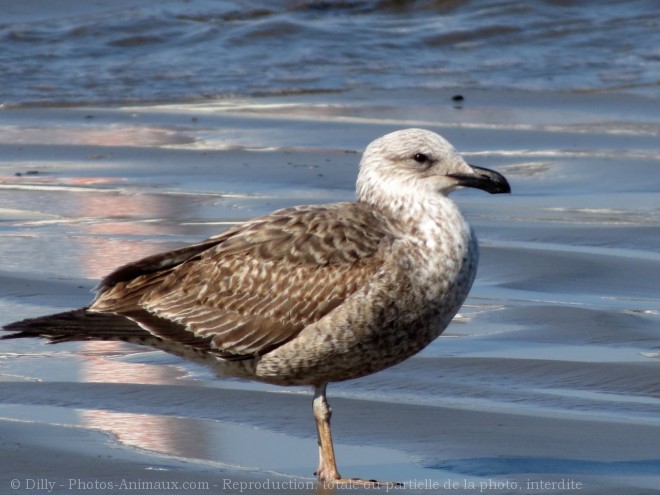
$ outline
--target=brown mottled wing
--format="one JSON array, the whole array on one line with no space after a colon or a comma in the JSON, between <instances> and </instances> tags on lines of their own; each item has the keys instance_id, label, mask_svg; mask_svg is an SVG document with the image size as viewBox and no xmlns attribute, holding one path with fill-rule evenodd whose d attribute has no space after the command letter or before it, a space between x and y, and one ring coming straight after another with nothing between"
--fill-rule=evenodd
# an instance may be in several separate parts
<instances>
[{"instance_id":1,"label":"brown mottled wing","mask_svg":"<svg viewBox=\"0 0 660 495\"><path fill-rule=\"evenodd\" d=\"M390 227L385 219L361 203L341 203L331 205L286 209L249 222L198 245L152 257L119 269L101 282L99 294L90 311L111 312L128 316L156 335L217 353L225 357L253 356L263 354L294 338L304 327L322 318L369 281L382 266L385 251L391 240Z\"/></svg>"}]
</instances>

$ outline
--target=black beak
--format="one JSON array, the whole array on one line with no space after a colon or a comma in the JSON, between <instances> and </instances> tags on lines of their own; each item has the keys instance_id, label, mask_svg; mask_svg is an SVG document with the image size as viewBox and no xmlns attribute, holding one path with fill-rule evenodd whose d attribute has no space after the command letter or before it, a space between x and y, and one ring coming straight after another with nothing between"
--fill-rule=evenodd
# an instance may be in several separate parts
<instances>
[{"instance_id":1,"label":"black beak","mask_svg":"<svg viewBox=\"0 0 660 495\"><path fill-rule=\"evenodd\" d=\"M450 174L449 176L457 180L460 186L480 189L492 194L507 193L511 193L510 185L504 176L497 172L489 169L470 165L473 170L473 174Z\"/></svg>"}]
</instances>

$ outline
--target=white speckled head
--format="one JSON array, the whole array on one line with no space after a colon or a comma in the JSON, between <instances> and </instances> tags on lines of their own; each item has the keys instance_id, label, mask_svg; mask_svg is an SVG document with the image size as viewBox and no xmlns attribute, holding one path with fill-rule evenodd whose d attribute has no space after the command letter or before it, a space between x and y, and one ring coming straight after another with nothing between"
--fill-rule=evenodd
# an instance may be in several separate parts
<instances>
[{"instance_id":1,"label":"white speckled head","mask_svg":"<svg viewBox=\"0 0 660 495\"><path fill-rule=\"evenodd\" d=\"M427 130L413 128L396 131L377 139L367 146L361 161L357 184L358 199L375 204L386 204L391 201L412 199L416 202L447 195L458 187L476 187L492 193L499 192L509 192L508 183L501 175L489 170L468 165L451 144L438 134Z\"/></svg>"}]
</instances>

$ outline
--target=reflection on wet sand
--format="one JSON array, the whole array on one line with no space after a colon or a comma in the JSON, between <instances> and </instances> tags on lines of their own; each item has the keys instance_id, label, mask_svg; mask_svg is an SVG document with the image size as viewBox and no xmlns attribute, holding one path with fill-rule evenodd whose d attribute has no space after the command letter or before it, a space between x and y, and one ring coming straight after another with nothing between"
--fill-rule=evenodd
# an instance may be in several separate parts
<instances>
[{"instance_id":1,"label":"reflection on wet sand","mask_svg":"<svg viewBox=\"0 0 660 495\"><path fill-rule=\"evenodd\" d=\"M82 234L77 245L80 270L82 276L93 279L100 279L117 267L129 262L152 254L159 249L151 243L136 242L132 239L136 236L155 236L171 234L171 228L150 221L176 215L175 199L164 195L144 194L114 194L110 195L78 194L72 196L79 216L89 221L80 226Z\"/></svg>"},{"instance_id":2,"label":"reflection on wet sand","mask_svg":"<svg viewBox=\"0 0 660 495\"><path fill-rule=\"evenodd\" d=\"M172 384L176 380L182 377L184 373L176 368L167 366L156 366L149 364L127 362L117 359L113 359L113 356L123 357L138 352L146 352L147 348L119 342L110 342L90 341L81 343L80 353L83 357L80 372L80 379L84 382L115 383L134 383L156 385Z\"/></svg>"},{"instance_id":3,"label":"reflection on wet sand","mask_svg":"<svg viewBox=\"0 0 660 495\"><path fill-rule=\"evenodd\" d=\"M100 125L80 127L62 127L58 128L33 126L5 126L0 126L0 144L15 144L30 145L37 144L66 145L117 146L125 146L144 147L189 144L195 140L183 132L163 127L156 127L140 126L130 127L104 126Z\"/></svg>"},{"instance_id":4,"label":"reflection on wet sand","mask_svg":"<svg viewBox=\"0 0 660 495\"><path fill-rule=\"evenodd\" d=\"M82 410L80 414L81 423L86 427L100 430L113 434L121 444L132 447L178 457L195 458L208 458L207 445L209 437L203 426L203 422L187 421L184 429L179 418L158 415L123 413L110 412L102 410ZM122 397L117 397L117 401L121 401Z\"/></svg>"},{"instance_id":5,"label":"reflection on wet sand","mask_svg":"<svg viewBox=\"0 0 660 495\"><path fill-rule=\"evenodd\" d=\"M120 443L133 447L176 456L198 458L205 457L207 437L199 421L187 421L184 429L179 418L159 415L110 412L106 410L96 409L89 409L80 411L80 422L87 427L104 431L113 434ZM138 363L128 363L108 357L113 354L124 355L132 350L132 346L118 342L84 342L80 348L85 357L82 361L80 371L80 380L86 382L117 383L136 383L154 385L170 384L183 374L171 366L157 366ZM132 400L130 394L125 396L118 395L115 399L119 403Z\"/></svg>"}]
</instances>

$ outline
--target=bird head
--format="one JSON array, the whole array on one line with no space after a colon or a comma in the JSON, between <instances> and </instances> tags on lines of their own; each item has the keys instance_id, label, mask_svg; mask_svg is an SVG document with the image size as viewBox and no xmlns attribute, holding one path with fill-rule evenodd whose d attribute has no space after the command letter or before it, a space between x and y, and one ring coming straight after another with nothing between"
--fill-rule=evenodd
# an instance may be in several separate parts
<instances>
[{"instance_id":1,"label":"bird head","mask_svg":"<svg viewBox=\"0 0 660 495\"><path fill-rule=\"evenodd\" d=\"M358 198L364 201L377 202L377 198L393 198L411 195L420 199L429 195L435 196L440 195L446 196L457 188L466 187L481 189L493 194L510 192L510 187L504 176L492 170L467 164L451 144L441 136L431 131L420 129L406 129L393 132L377 139L368 145L361 161L357 184Z\"/></svg>"}]
</instances>

